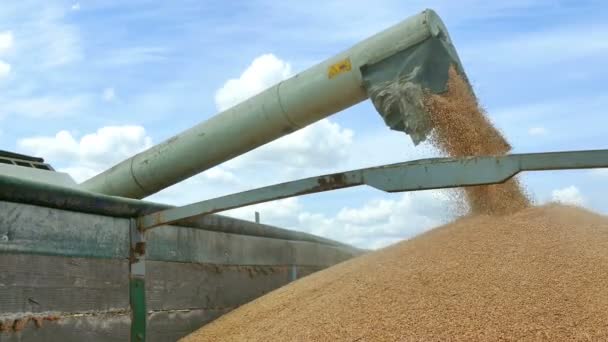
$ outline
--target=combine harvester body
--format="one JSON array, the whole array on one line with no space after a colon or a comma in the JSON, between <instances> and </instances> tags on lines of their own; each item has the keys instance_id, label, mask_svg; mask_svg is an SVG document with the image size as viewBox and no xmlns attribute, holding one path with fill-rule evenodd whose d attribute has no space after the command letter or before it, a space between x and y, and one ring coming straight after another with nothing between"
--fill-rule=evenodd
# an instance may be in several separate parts
<instances>
[{"instance_id":1,"label":"combine harvester body","mask_svg":"<svg viewBox=\"0 0 608 342\"><path fill-rule=\"evenodd\" d=\"M416 144L425 139L432 128L421 104L420 94L445 92L450 66L467 78L444 25L434 11L426 10L291 78L284 81L190 129L124 161L79 185L40 159L9 153L0 154L0 341L172 341L244 303L303 276L364 253L358 248L308 234L214 214L224 210L305 194L364 185L391 192L501 183L521 171L608 167L608 150L582 151L452 159L433 159L402 163L302 179L178 207L142 201L147 196L237 156L370 98L389 128L407 133ZM391 93L392 84L405 85L403 93Z\"/></svg>"}]
</instances>

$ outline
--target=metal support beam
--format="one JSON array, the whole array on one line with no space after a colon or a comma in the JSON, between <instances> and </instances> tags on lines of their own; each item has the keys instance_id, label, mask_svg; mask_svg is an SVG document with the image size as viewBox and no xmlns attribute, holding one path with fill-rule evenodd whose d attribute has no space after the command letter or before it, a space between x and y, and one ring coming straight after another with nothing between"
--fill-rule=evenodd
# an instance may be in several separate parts
<instances>
[{"instance_id":1,"label":"metal support beam","mask_svg":"<svg viewBox=\"0 0 608 342\"><path fill-rule=\"evenodd\" d=\"M146 244L144 232L137 229L135 220L131 220L130 229L130 257L129 292L131 312L131 328L130 341L135 342L145 342L146 338L146 325L147 315L145 295L145 254Z\"/></svg>"},{"instance_id":2,"label":"metal support beam","mask_svg":"<svg viewBox=\"0 0 608 342\"><path fill-rule=\"evenodd\" d=\"M386 192L397 192L493 184L504 182L518 173L524 171L554 170L608 167L608 150L580 151L519 154L496 156L453 158L442 158L426 159L313 177L264 187L161 211L138 218L138 228L144 230L181 221L189 218L206 215L244 206L296 196L362 185L367 185Z\"/></svg>"}]
</instances>

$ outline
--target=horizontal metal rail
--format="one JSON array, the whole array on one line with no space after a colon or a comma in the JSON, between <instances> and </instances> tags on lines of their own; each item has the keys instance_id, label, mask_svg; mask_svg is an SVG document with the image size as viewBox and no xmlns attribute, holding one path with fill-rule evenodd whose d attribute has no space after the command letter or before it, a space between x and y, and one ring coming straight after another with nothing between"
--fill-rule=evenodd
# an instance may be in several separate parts
<instances>
[{"instance_id":1,"label":"horizontal metal rail","mask_svg":"<svg viewBox=\"0 0 608 342\"><path fill-rule=\"evenodd\" d=\"M170 205L112 196L89 192L63 186L39 182L6 175L0 175L0 201L12 202L98 215L125 218L134 218L175 207ZM250 221L219 215L207 215L180 221L179 225L187 228L231 234L296 241L303 241L342 247L350 247L345 244L308 233L281 228L265 224L258 224ZM109 250L101 248L97 249L87 250L83 256L90 256L87 252L95 253ZM36 249L43 246L35 245Z\"/></svg>"},{"instance_id":2,"label":"horizontal metal rail","mask_svg":"<svg viewBox=\"0 0 608 342\"><path fill-rule=\"evenodd\" d=\"M397 192L459 187L502 183L522 171L557 170L591 168L608 168L608 150L588 150L581 151L517 154L512 155L456 158L442 158L426 159L343 172L302 179L228 195L183 206L164 210L138 217L138 229L144 230L181 221L187 219L254 204L296 196L362 185L367 185L386 192Z\"/></svg>"}]
</instances>

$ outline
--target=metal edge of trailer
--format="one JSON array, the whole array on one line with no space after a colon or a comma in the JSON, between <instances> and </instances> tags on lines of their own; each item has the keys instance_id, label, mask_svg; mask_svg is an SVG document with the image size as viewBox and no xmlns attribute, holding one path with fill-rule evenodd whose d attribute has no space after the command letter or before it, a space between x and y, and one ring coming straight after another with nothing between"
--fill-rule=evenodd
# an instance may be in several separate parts
<instances>
[{"instance_id":1,"label":"metal edge of trailer","mask_svg":"<svg viewBox=\"0 0 608 342\"><path fill-rule=\"evenodd\" d=\"M29 204L64 210L124 218L133 218L174 207L174 206L133 199L98 194L77 189L47 184L4 175L0 175L0 200L10 202ZM273 238L294 241L304 241L340 247L352 247L345 244L311 234L305 233L220 215L209 215L203 218L185 220L178 225L185 227L232 234Z\"/></svg>"}]
</instances>

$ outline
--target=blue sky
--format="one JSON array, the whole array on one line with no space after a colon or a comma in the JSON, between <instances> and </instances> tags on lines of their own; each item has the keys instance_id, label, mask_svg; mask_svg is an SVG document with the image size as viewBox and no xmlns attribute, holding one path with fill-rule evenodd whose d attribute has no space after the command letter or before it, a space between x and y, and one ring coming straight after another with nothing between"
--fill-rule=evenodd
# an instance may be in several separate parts
<instances>
[{"instance_id":1,"label":"blue sky","mask_svg":"<svg viewBox=\"0 0 608 342\"><path fill-rule=\"evenodd\" d=\"M198 1L2 1L0 8L0 147L40 155L59 168L82 180L133 154L214 115L224 104L218 96L222 91L236 99L259 91L280 79L304 69L426 8L434 8L445 21L467 72L492 121L505 133L517 152L529 152L605 148L608 68L608 6L602 1L396 1ZM289 137L280 140L151 197L152 200L182 204L266 184L317 174L438 155L428 146L414 148L407 136L387 130L368 100ZM252 219L254 209L262 212L262 221L320 234L365 247L382 246L441 224L451 217L450 203L444 192L389 194L358 188L287 200L234 211L229 214ZM578 203L607 214L608 170L524 174L523 182L539 203L554 199Z\"/></svg>"}]
</instances>

